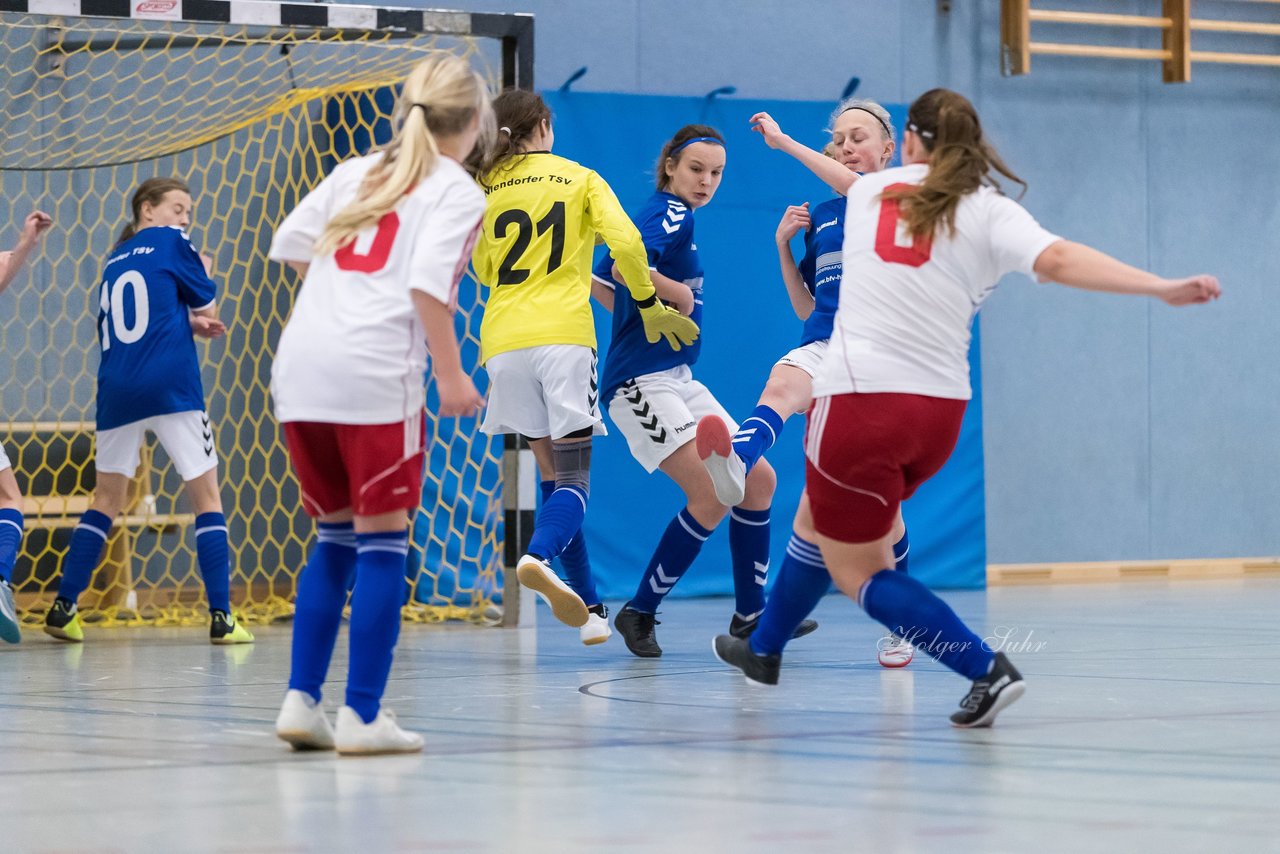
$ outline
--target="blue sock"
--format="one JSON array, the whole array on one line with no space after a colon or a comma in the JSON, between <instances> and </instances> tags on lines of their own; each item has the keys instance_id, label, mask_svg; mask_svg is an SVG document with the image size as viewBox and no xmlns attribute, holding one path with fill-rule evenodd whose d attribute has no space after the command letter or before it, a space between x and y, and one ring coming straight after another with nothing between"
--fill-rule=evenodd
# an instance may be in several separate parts
<instances>
[{"instance_id":1,"label":"blue sock","mask_svg":"<svg viewBox=\"0 0 1280 854\"><path fill-rule=\"evenodd\" d=\"M737 616L746 621L758 615L765 607L765 588L768 578L770 539L769 510L749 510L739 507L730 509L729 539L735 594L735 604Z\"/></svg>"},{"instance_id":2,"label":"blue sock","mask_svg":"<svg viewBox=\"0 0 1280 854\"><path fill-rule=\"evenodd\" d=\"M112 526L112 519L98 511L90 509L82 517L73 532L70 545L63 567L63 575L58 588L58 598L68 599L74 604L90 583L92 575L97 567Z\"/></svg>"},{"instance_id":3,"label":"blue sock","mask_svg":"<svg viewBox=\"0 0 1280 854\"><path fill-rule=\"evenodd\" d=\"M642 578L635 596L627 605L633 609L645 613L655 613L664 596L671 590L696 558L711 531L702 527L692 516L686 507L681 510L668 526L661 539Z\"/></svg>"},{"instance_id":4,"label":"blue sock","mask_svg":"<svg viewBox=\"0 0 1280 854\"><path fill-rule=\"evenodd\" d=\"M0 513L0 580L7 582L11 581L13 571L22 542L24 526L24 517L20 510L10 508L1 508Z\"/></svg>"},{"instance_id":5,"label":"blue sock","mask_svg":"<svg viewBox=\"0 0 1280 854\"><path fill-rule=\"evenodd\" d=\"M319 523L317 540L298 581L293 628L289 688L307 692L318 702L340 626L343 607L346 603L350 579L354 576L356 563L356 537L352 523Z\"/></svg>"},{"instance_id":6,"label":"blue sock","mask_svg":"<svg viewBox=\"0 0 1280 854\"><path fill-rule=\"evenodd\" d=\"M777 441L785 421L773 408L763 405L758 405L751 415L741 425L732 440L735 453L743 460L749 473L760 457Z\"/></svg>"},{"instance_id":7,"label":"blue sock","mask_svg":"<svg viewBox=\"0 0 1280 854\"><path fill-rule=\"evenodd\" d=\"M908 567L909 543L907 531L904 529L903 535L893 547L893 553L895 561L894 571L908 572Z\"/></svg>"},{"instance_id":8,"label":"blue sock","mask_svg":"<svg viewBox=\"0 0 1280 854\"><path fill-rule=\"evenodd\" d=\"M949 606L920 582L907 574L885 569L875 574L863 587L858 600L868 615L954 671L972 680L985 677L995 656L972 631L963 623Z\"/></svg>"},{"instance_id":9,"label":"blue sock","mask_svg":"<svg viewBox=\"0 0 1280 854\"><path fill-rule=\"evenodd\" d=\"M831 587L831 579L818 547L793 533L784 559L757 628L750 638L750 647L756 654L767 655L781 653L799 625L814 609Z\"/></svg>"},{"instance_id":10,"label":"blue sock","mask_svg":"<svg viewBox=\"0 0 1280 854\"><path fill-rule=\"evenodd\" d=\"M558 559L566 582L588 607L599 604L601 600L597 591L591 571L591 567L584 534L580 526L578 531L560 553ZM540 485L544 504L555 490L555 481L542 481Z\"/></svg>"},{"instance_id":11,"label":"blue sock","mask_svg":"<svg viewBox=\"0 0 1280 854\"><path fill-rule=\"evenodd\" d=\"M556 488L544 503L536 521L529 548L529 554L549 561L559 556L581 528L586 513L587 495L575 485Z\"/></svg>"},{"instance_id":12,"label":"blue sock","mask_svg":"<svg viewBox=\"0 0 1280 854\"><path fill-rule=\"evenodd\" d=\"M408 528L397 532L357 534L356 582L352 595L350 630L350 658L346 702L365 723L371 723L377 716L389 674L400 627L400 614L406 593L406 560L408 552Z\"/></svg>"},{"instance_id":13,"label":"blue sock","mask_svg":"<svg viewBox=\"0 0 1280 854\"><path fill-rule=\"evenodd\" d=\"M196 548L199 567L204 584L210 610L219 610L230 614L229 587L229 558L228 533L224 515L218 511L198 515L195 520Z\"/></svg>"}]
</instances>

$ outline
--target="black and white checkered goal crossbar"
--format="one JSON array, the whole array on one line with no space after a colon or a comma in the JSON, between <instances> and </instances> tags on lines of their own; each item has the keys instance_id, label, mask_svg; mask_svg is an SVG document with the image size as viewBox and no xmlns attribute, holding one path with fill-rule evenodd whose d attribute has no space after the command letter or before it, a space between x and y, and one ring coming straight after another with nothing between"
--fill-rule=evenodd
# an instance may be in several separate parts
<instances>
[{"instance_id":1,"label":"black and white checkered goal crossbar","mask_svg":"<svg viewBox=\"0 0 1280 854\"><path fill-rule=\"evenodd\" d=\"M337 30L374 30L408 33L488 37L502 40L504 57L504 86L533 87L533 15L522 13L480 13L338 4L270 2L263 0L0 0L0 12L70 17L123 18L141 20Z\"/></svg>"}]
</instances>

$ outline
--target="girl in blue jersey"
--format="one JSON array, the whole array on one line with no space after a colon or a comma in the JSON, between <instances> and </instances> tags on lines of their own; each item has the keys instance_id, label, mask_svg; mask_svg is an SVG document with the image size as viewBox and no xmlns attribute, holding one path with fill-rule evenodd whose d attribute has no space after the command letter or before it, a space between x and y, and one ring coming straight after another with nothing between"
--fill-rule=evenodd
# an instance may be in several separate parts
<instances>
[{"instance_id":1,"label":"girl in blue jersey","mask_svg":"<svg viewBox=\"0 0 1280 854\"><path fill-rule=\"evenodd\" d=\"M698 450L721 502L730 507L743 499L746 476L778 438L788 417L806 411L811 403L813 377L827 349L836 310L841 280L845 200L843 193L810 209L808 203L789 206L778 227L776 238L783 280L794 311L804 322L800 345L777 361L755 409L734 434L716 414L704 417L697 427ZM891 118L883 106L871 100L847 99L838 105L830 119L831 141L823 152L819 176L847 189L860 174L881 171L891 162L896 146ZM796 575L811 566L818 577L825 574L811 521L807 495L802 495L779 579ZM878 659L886 667L904 667L914 655L908 641L890 636L880 643ZM771 619L764 619L762 628L752 639L753 646L772 647L776 633L784 643L791 633ZM785 149L775 122L765 114L757 114L754 123L772 147ZM906 570L909 546L904 523L898 518L895 551L898 569ZM791 240L803 229L806 254L797 266L791 251ZM807 164L817 153L791 140L790 146L804 150L796 157Z\"/></svg>"},{"instance_id":2,"label":"girl in blue jersey","mask_svg":"<svg viewBox=\"0 0 1280 854\"><path fill-rule=\"evenodd\" d=\"M24 528L23 497L4 449L0 444L0 639L12 643L20 642L19 620L10 585L10 581L18 553L21 547ZM5 291L52 223L48 214L36 210L25 218L17 245L10 251L0 252L0 294Z\"/></svg>"},{"instance_id":3,"label":"girl in blue jersey","mask_svg":"<svg viewBox=\"0 0 1280 854\"><path fill-rule=\"evenodd\" d=\"M249 643L254 637L231 616L227 530L220 497L212 427L205 411L199 359L192 337L217 338L226 332L216 313L216 286L209 276L210 259L197 253L184 230L189 224L193 205L188 185L176 178L153 178L143 182L131 198L132 216L107 260L100 284L99 336L102 356L98 372L96 451L97 484L91 505L73 532L56 601L46 616L45 631L56 638L82 643L83 631L76 604L99 562L116 516L125 508L147 430L154 433L179 471L196 512L195 529L197 555L211 614L210 638L214 644Z\"/></svg>"},{"instance_id":4,"label":"girl in blue jersey","mask_svg":"<svg viewBox=\"0 0 1280 854\"><path fill-rule=\"evenodd\" d=\"M654 636L656 608L691 565L703 543L728 512L731 516L730 539L737 602L730 631L744 636L753 629L764 604L763 583L768 564L769 510L776 479L767 462L757 465L745 482L745 496L731 511L720 503L694 446L695 427L700 417L713 414L730 422L729 414L691 373L700 351L701 339L677 351L661 341L652 345L645 339L635 305L620 284L612 257L605 255L592 271L597 298L613 311L613 339L606 359L602 385L610 416L626 438L633 457L649 472L660 469L683 490L687 503L667 527L647 567L634 597L619 611L614 623L631 651L641 657L659 657L662 652ZM633 217L645 242L657 295L700 325L703 299L703 272L694 237L694 211L710 203L720 183L726 160L723 138L713 127L691 124L679 130L663 148L657 167L657 191Z\"/></svg>"}]
</instances>

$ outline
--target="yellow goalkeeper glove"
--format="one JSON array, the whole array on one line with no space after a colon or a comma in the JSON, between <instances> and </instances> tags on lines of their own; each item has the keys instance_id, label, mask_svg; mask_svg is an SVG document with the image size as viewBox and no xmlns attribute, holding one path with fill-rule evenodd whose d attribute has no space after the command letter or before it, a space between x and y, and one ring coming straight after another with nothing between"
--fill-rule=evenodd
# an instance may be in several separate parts
<instances>
[{"instance_id":1,"label":"yellow goalkeeper glove","mask_svg":"<svg viewBox=\"0 0 1280 854\"><path fill-rule=\"evenodd\" d=\"M658 300L655 294L646 299L636 302L648 342L653 344L664 338L673 351L678 351L685 345L692 344L699 336L698 326L689 318Z\"/></svg>"}]
</instances>

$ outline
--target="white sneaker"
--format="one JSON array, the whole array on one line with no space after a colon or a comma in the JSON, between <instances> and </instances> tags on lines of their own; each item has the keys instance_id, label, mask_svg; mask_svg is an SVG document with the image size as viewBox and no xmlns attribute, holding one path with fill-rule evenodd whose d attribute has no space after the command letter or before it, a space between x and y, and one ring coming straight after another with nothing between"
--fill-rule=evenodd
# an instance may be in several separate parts
<instances>
[{"instance_id":1,"label":"white sneaker","mask_svg":"<svg viewBox=\"0 0 1280 854\"><path fill-rule=\"evenodd\" d=\"M276 733L279 738L287 742L296 750L332 750L335 746L334 732L325 715L322 706L304 691L289 689L287 693L276 721Z\"/></svg>"},{"instance_id":2,"label":"white sneaker","mask_svg":"<svg viewBox=\"0 0 1280 854\"><path fill-rule=\"evenodd\" d=\"M697 452L711 478L718 502L729 507L739 506L745 498L746 467L744 462L733 450L732 437L724 420L717 415L707 415L699 421L696 433L696 446Z\"/></svg>"},{"instance_id":3,"label":"white sneaker","mask_svg":"<svg viewBox=\"0 0 1280 854\"><path fill-rule=\"evenodd\" d=\"M560 622L575 628L584 626L588 621L589 613L584 602L570 587L561 580L547 563L531 555L525 554L517 563L517 578L522 585L534 591L551 609L554 615Z\"/></svg>"},{"instance_id":4,"label":"white sneaker","mask_svg":"<svg viewBox=\"0 0 1280 854\"><path fill-rule=\"evenodd\" d=\"M913 659L914 651L913 645L904 638L892 634L880 640L878 644L878 659L880 664L887 668L900 668L906 666Z\"/></svg>"},{"instance_id":5,"label":"white sneaker","mask_svg":"<svg viewBox=\"0 0 1280 854\"><path fill-rule=\"evenodd\" d=\"M421 752L425 740L419 735L400 729L392 712L382 709L372 723L365 724L352 708L345 705L338 710L335 739L337 752L343 755L368 755Z\"/></svg>"},{"instance_id":6,"label":"white sneaker","mask_svg":"<svg viewBox=\"0 0 1280 854\"><path fill-rule=\"evenodd\" d=\"M0 638L10 643L19 643L21 639L19 618L16 611L16 607L10 586L5 580L0 579Z\"/></svg>"},{"instance_id":7,"label":"white sneaker","mask_svg":"<svg viewBox=\"0 0 1280 854\"><path fill-rule=\"evenodd\" d=\"M608 612L606 607L601 603L600 608L602 613L598 614L589 610L587 622L579 628L581 642L585 645L597 645L606 642L613 633L607 618Z\"/></svg>"}]
</instances>

